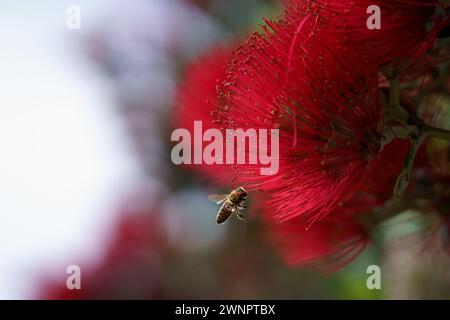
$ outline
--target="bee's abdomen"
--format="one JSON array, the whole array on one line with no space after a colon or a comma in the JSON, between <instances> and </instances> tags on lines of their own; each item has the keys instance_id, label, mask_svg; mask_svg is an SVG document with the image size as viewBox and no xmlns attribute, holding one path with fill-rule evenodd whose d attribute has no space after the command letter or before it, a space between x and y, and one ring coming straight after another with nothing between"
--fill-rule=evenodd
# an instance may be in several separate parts
<instances>
[{"instance_id":1,"label":"bee's abdomen","mask_svg":"<svg viewBox=\"0 0 450 320\"><path fill-rule=\"evenodd\" d=\"M219 211L216 220L218 225L226 221L231 215L233 211L233 207L234 207L232 202L226 199Z\"/></svg>"}]
</instances>

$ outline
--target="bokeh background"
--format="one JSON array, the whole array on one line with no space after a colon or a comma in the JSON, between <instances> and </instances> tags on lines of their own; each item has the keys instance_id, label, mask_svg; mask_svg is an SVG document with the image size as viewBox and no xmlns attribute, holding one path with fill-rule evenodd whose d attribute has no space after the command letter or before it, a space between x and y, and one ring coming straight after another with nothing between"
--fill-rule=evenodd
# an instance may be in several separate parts
<instances>
[{"instance_id":1,"label":"bokeh background","mask_svg":"<svg viewBox=\"0 0 450 320\"><path fill-rule=\"evenodd\" d=\"M195 173L172 165L170 161L170 137L177 87L183 73L183 67L213 45L241 38L257 29L262 16L275 17L281 12L281 0L134 0L46 1L0 1L0 258L0 299L132 299L328 299L450 298L448 255L422 249L420 242L408 237L408 246L399 235L418 228L414 212L405 212L402 223L392 221L377 232L375 243L351 264L339 272L325 276L317 272L285 267L268 241L263 224L253 214L246 224L233 219L221 227L215 224L216 205L207 200L207 195L218 191ZM75 264L82 269L82 290L67 290L66 285L66 267ZM382 290L368 290L366 268L373 263L382 266ZM81 28L72 30L66 26L70 4L81 8Z\"/></svg>"}]
</instances>

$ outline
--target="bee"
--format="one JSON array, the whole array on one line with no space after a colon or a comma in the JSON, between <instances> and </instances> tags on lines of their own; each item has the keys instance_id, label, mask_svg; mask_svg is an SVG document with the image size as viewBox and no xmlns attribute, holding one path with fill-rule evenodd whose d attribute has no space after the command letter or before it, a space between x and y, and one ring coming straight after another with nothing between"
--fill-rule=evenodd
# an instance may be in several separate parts
<instances>
[{"instance_id":1,"label":"bee","mask_svg":"<svg viewBox=\"0 0 450 320\"><path fill-rule=\"evenodd\" d=\"M216 218L217 224L224 223L234 212L240 220L245 220L244 215L239 211L246 208L245 203L246 198L247 200L247 191L242 187L238 187L237 189L233 190L228 194L212 194L207 198L217 204L222 204L219 210Z\"/></svg>"}]
</instances>

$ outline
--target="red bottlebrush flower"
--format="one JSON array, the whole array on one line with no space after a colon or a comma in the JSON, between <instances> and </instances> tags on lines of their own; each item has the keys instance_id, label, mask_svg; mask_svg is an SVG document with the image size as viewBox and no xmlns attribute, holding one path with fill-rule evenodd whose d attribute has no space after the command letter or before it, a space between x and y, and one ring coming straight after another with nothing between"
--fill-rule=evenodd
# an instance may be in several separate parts
<instances>
[{"instance_id":1,"label":"red bottlebrush flower","mask_svg":"<svg viewBox=\"0 0 450 320\"><path fill-rule=\"evenodd\" d=\"M217 109L217 117L226 128L279 129L279 172L271 176L260 176L259 165L238 165L236 169L240 183L249 189L266 191L269 198L267 204L272 210L278 220L287 220L299 215L306 215L310 223L327 215L340 203L346 200L357 190L370 168L376 164L381 147L380 138L382 127L381 110L379 102L377 73L358 61L349 50L330 48L317 30L317 16L290 8L283 19L276 22L268 21L263 34L255 34L237 50L229 68L227 78L219 94L227 102Z\"/></svg>"},{"instance_id":2,"label":"red bottlebrush flower","mask_svg":"<svg viewBox=\"0 0 450 320\"><path fill-rule=\"evenodd\" d=\"M398 66L404 66L414 62L433 46L439 33L448 23L446 8L448 4L444 5L443 1L434 0L311 0L309 5L319 9L319 14L325 23L324 32L340 45L355 49L367 63L375 64L379 67L394 63ZM374 11L368 10L376 5L380 10L380 29L371 29L367 26Z\"/></svg>"},{"instance_id":3,"label":"red bottlebrush flower","mask_svg":"<svg viewBox=\"0 0 450 320\"><path fill-rule=\"evenodd\" d=\"M411 145L411 141L406 140L396 139L384 147L380 155L379 165L373 168L371 172L369 172L363 184L355 194L353 198L364 197L370 197L372 200L371 204L366 200L358 207L360 208L381 206L389 199L393 196L393 190L397 179L404 165L404 161L407 155ZM354 209L356 204L351 205ZM362 212L364 210L358 210L358 212Z\"/></svg>"},{"instance_id":4,"label":"red bottlebrush flower","mask_svg":"<svg viewBox=\"0 0 450 320\"><path fill-rule=\"evenodd\" d=\"M174 127L179 128L186 128L194 137L194 121L201 121L203 131L212 128L218 128L217 123L214 123L211 114L216 107L220 102L217 93L217 87L226 77L226 69L227 64L232 57L232 47L218 46L209 50L186 67L183 80L178 90L177 106L175 109L175 116ZM214 181L229 182L229 172L230 166L225 164L215 164L189 165L185 167L195 170Z\"/></svg>"},{"instance_id":5,"label":"red bottlebrush flower","mask_svg":"<svg viewBox=\"0 0 450 320\"><path fill-rule=\"evenodd\" d=\"M370 231L377 223L377 218L370 212L381 205L392 196L392 191L397 177L400 172L409 147L409 142L402 140L397 140L385 147L381 155L381 166L373 168L367 177L366 181L348 202L337 208L329 215L309 228L307 223L301 216L280 224L269 221L269 231L273 244L279 251L286 264L290 266L312 268L327 273L336 271L348 264L362 252L371 241ZM362 215L367 212L367 216Z\"/></svg>"}]
</instances>

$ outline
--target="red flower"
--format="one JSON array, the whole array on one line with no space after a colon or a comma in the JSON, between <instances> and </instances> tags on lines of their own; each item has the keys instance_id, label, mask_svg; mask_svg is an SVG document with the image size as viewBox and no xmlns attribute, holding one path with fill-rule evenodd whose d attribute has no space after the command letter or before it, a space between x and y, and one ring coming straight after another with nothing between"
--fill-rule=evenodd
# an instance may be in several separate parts
<instances>
[{"instance_id":1,"label":"red flower","mask_svg":"<svg viewBox=\"0 0 450 320\"><path fill-rule=\"evenodd\" d=\"M287 266L308 268L318 270L324 273L329 273L334 272L345 266L360 254L367 246L370 242L370 236L365 226L354 217L344 215L344 208L338 210L328 217L312 226L310 230L306 230L307 223L299 217L276 226L272 227L271 234L274 244L279 251L284 262Z\"/></svg>"},{"instance_id":2,"label":"red flower","mask_svg":"<svg viewBox=\"0 0 450 320\"><path fill-rule=\"evenodd\" d=\"M357 190L370 168L378 163L378 154L381 148L380 141L382 122L379 102L377 73L367 66L360 64L358 59L350 51L330 47L319 31L316 16L290 8L283 19L276 22L268 21L263 34L255 34L237 50L229 68L227 78L220 92L220 97L228 102L218 107L217 116L226 128L251 128L280 129L279 172L272 176L260 176L259 165L240 165L236 168L241 183L250 189L266 191L269 198L267 203L277 218L283 221L304 214L310 223L327 215Z\"/></svg>"},{"instance_id":3,"label":"red flower","mask_svg":"<svg viewBox=\"0 0 450 320\"><path fill-rule=\"evenodd\" d=\"M194 137L194 121L201 121L203 130L204 131L211 128L219 128L218 124L213 122L211 115L213 111L220 103L217 93L217 86L225 79L226 75L225 69L229 61L232 57L232 48L228 46L218 46L209 50L186 67L183 79L178 91L177 105L175 109L175 118L174 127L179 128L186 128ZM211 164L191 165L187 164L186 167L195 170L214 181L220 181L222 184L229 181L229 175L230 165Z\"/></svg>"},{"instance_id":4,"label":"red flower","mask_svg":"<svg viewBox=\"0 0 450 320\"><path fill-rule=\"evenodd\" d=\"M368 63L377 65L379 67L394 63L398 66L408 64L415 61L434 45L438 34L448 23L446 8L448 4L444 6L443 1L434 0L307 0L297 1L302 3L301 11L306 3L317 11L322 25L323 32L329 37L331 41L335 40L338 46L344 46L349 48L357 49L362 58ZM373 12L367 9L374 5L380 7L380 29L369 29L367 23Z\"/></svg>"},{"instance_id":5,"label":"red flower","mask_svg":"<svg viewBox=\"0 0 450 320\"><path fill-rule=\"evenodd\" d=\"M43 284L37 298L51 300L72 300L119 299L164 299L171 298L165 290L163 280L164 276L164 269L161 263L169 250L169 246L166 231L161 222L161 218L158 214L158 209L151 206L132 203L127 203L121 211L122 216L114 229L111 240L105 250L104 256L98 263L92 264L81 257L87 264L80 265L82 272L81 290L69 290L66 286L66 278L48 278Z\"/></svg>"},{"instance_id":6,"label":"red flower","mask_svg":"<svg viewBox=\"0 0 450 320\"><path fill-rule=\"evenodd\" d=\"M289 221L280 224L276 224L269 221L269 232L273 243L278 250L286 264L290 266L312 268L328 273L336 271L349 263L363 251L371 241L370 231L377 223L377 217L370 213L375 208L383 205L391 196L395 181L402 168L403 162L409 147L409 142L402 140L396 140L385 148L381 156L382 166L374 167L368 175L366 181L348 202L337 208L331 214L307 229L308 223L301 217L297 217ZM368 214L363 216L364 212Z\"/></svg>"}]
</instances>

